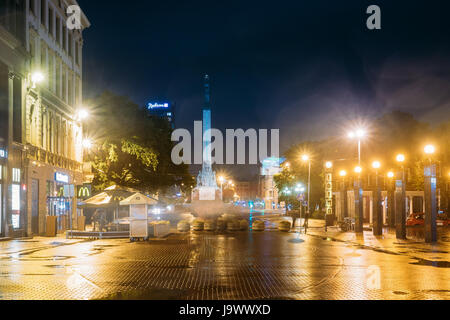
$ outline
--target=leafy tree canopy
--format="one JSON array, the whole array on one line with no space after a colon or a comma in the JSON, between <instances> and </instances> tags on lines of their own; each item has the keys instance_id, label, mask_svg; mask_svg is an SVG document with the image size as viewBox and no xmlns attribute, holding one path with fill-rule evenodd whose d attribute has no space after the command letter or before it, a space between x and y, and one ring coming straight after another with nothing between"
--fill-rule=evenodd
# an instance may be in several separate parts
<instances>
[{"instance_id":1,"label":"leafy tree canopy","mask_svg":"<svg viewBox=\"0 0 450 320\"><path fill-rule=\"evenodd\" d=\"M106 92L89 102L91 109L91 115L85 126L86 136L92 140L94 145L87 155L92 164L93 170L95 175L93 183L95 189L100 190L115 184L152 193L164 191L176 184L187 189L194 184L194 180L188 171L188 167L184 165L176 166L171 162L171 152L173 145L171 139L172 129L166 120L148 116L145 109L140 107L125 97L118 96L110 92Z\"/></svg>"}]
</instances>

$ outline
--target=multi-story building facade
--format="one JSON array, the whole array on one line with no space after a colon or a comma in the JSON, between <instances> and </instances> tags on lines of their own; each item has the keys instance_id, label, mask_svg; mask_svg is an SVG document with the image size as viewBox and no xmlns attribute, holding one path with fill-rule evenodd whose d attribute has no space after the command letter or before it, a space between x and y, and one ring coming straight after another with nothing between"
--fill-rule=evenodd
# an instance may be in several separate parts
<instances>
[{"instance_id":1,"label":"multi-story building facade","mask_svg":"<svg viewBox=\"0 0 450 320\"><path fill-rule=\"evenodd\" d=\"M1 3L0 48L0 91L1 129L0 148L5 150L7 155L3 160L3 168L2 223L0 227L1 235L12 236L35 235L46 233L46 216L68 217L76 215L76 203L68 186L82 184L83 180L82 166L83 158L82 141L83 137L82 124L76 116L77 111L82 102L82 65L83 29L90 25L84 14L80 11L81 28L68 27L67 23L69 16L67 8L74 5L79 6L75 0L6 0ZM66 224L64 219L58 219L61 227ZM14 22L10 22L11 17L15 17ZM6 114L8 120L3 119Z\"/></svg>"}]
</instances>

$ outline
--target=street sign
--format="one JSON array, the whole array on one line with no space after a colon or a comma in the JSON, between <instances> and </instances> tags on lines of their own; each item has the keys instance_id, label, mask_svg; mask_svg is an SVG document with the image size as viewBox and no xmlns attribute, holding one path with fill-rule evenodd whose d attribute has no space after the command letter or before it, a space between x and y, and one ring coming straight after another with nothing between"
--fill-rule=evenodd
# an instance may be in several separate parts
<instances>
[{"instance_id":1,"label":"street sign","mask_svg":"<svg viewBox=\"0 0 450 320\"><path fill-rule=\"evenodd\" d=\"M71 198L75 196L75 190L74 185L64 185L64 197L69 198Z\"/></svg>"}]
</instances>

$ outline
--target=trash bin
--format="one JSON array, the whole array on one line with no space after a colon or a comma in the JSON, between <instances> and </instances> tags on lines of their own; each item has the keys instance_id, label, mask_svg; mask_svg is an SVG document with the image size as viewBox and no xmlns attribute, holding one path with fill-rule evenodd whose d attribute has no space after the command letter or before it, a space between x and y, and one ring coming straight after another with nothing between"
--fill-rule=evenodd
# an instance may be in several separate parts
<instances>
[{"instance_id":1,"label":"trash bin","mask_svg":"<svg viewBox=\"0 0 450 320\"><path fill-rule=\"evenodd\" d=\"M327 214L325 217L326 226L328 227L329 226L334 226L334 215L330 214Z\"/></svg>"},{"instance_id":2,"label":"trash bin","mask_svg":"<svg viewBox=\"0 0 450 320\"><path fill-rule=\"evenodd\" d=\"M55 216L47 216L46 221L46 236L49 237L56 237L57 233L57 217Z\"/></svg>"}]
</instances>

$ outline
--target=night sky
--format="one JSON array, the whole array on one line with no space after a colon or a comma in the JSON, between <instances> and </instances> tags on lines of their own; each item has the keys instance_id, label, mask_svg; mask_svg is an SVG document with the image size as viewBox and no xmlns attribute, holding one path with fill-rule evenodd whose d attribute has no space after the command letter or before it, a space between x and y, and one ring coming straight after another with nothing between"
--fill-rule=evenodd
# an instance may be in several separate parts
<instances>
[{"instance_id":1,"label":"night sky","mask_svg":"<svg viewBox=\"0 0 450 320\"><path fill-rule=\"evenodd\" d=\"M276 1L171 1L139 1L77 0L93 25L85 31L84 64L85 97L89 98L107 89L130 98L140 105L157 100L169 100L177 103L177 127L192 129L194 120L201 120L203 74L208 73L212 80L213 126L220 129L231 128L280 128L282 149L296 142L344 134L344 129L354 118L370 119L385 112L396 109L412 112L421 120L434 122L449 120L450 98L449 1L428 0L424 1L405 0L373 1L354 0ZM382 30L370 31L366 28L366 8L372 4L380 5L382 12Z\"/></svg>"}]
</instances>

